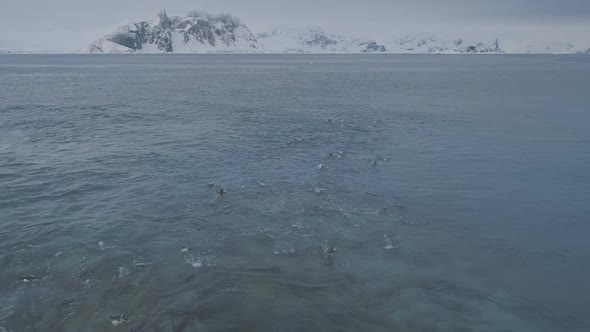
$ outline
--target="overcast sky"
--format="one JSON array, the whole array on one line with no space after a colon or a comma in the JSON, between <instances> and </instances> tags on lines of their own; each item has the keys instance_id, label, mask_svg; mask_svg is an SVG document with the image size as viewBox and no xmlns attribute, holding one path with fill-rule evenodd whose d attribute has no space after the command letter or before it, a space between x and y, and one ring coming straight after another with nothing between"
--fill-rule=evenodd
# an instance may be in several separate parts
<instances>
[{"instance_id":1,"label":"overcast sky","mask_svg":"<svg viewBox=\"0 0 590 332\"><path fill-rule=\"evenodd\" d=\"M183 15L190 10L195 9L215 13L228 12L238 17L256 33L278 27L294 27L319 26L328 31L385 40L411 33L430 33L446 37L487 38L491 37L537 39L590 43L590 0L0 0L0 47L72 49L85 47L103 34L112 30L114 26L127 21L147 19L165 7L170 15Z\"/></svg>"}]
</instances>

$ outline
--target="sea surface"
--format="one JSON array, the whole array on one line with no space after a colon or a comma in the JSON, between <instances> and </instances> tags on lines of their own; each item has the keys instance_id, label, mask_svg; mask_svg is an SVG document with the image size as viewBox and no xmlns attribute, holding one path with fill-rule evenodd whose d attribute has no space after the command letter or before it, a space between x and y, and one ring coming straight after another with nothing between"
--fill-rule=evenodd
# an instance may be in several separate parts
<instances>
[{"instance_id":1,"label":"sea surface","mask_svg":"<svg viewBox=\"0 0 590 332\"><path fill-rule=\"evenodd\" d=\"M590 325L590 56L394 56L230 55L152 56L0 55L0 331L166 331L333 331L588 332Z\"/></svg>"}]
</instances>

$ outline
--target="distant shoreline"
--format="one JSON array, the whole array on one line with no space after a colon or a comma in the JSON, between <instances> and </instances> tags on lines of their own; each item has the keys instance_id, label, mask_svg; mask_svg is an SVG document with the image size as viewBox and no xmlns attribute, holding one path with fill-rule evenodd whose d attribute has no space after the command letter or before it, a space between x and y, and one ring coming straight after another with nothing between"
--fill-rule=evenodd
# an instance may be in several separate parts
<instances>
[{"instance_id":1,"label":"distant shoreline","mask_svg":"<svg viewBox=\"0 0 590 332\"><path fill-rule=\"evenodd\" d=\"M192 55L196 56L207 55L246 55L259 56L270 55L275 56L279 55L290 56L307 56L311 55L318 56L333 56L337 55L342 56L385 56L398 55L410 56L414 55L451 56L493 56L516 55L561 55L565 56L570 55L590 55L590 53L583 53L579 52L575 53L259 53L251 52L247 53L233 52L221 52L199 53L99 53L55 52L29 52L24 51L20 52L0 52L0 56L5 55L72 55L95 56L185 56Z\"/></svg>"}]
</instances>

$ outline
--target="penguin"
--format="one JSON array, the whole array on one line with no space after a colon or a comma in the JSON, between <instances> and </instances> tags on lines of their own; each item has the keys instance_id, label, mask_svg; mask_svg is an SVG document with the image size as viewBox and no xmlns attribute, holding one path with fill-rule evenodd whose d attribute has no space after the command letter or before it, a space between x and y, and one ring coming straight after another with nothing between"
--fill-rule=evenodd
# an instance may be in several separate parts
<instances>
[{"instance_id":1,"label":"penguin","mask_svg":"<svg viewBox=\"0 0 590 332\"><path fill-rule=\"evenodd\" d=\"M117 326L128 322L129 320L129 316L131 315L125 315L121 314L123 315L112 315L109 317L113 326Z\"/></svg>"},{"instance_id":2,"label":"penguin","mask_svg":"<svg viewBox=\"0 0 590 332\"><path fill-rule=\"evenodd\" d=\"M335 247L331 246L324 249L324 261L325 265L332 265L334 257L339 250Z\"/></svg>"},{"instance_id":3,"label":"penguin","mask_svg":"<svg viewBox=\"0 0 590 332\"><path fill-rule=\"evenodd\" d=\"M29 283L33 282L38 279L37 277L32 275L28 275L28 276L21 277L21 281L25 283Z\"/></svg>"}]
</instances>

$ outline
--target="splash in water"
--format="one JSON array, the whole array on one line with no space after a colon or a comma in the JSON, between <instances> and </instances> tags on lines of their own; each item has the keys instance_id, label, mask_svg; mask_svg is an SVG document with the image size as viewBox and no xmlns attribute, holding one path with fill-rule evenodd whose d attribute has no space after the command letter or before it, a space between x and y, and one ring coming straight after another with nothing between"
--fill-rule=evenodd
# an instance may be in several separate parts
<instances>
[{"instance_id":1,"label":"splash in water","mask_svg":"<svg viewBox=\"0 0 590 332\"><path fill-rule=\"evenodd\" d=\"M400 244L398 243L394 243L394 239L393 241L386 233L384 236L385 244L384 249L387 250L399 249L400 248Z\"/></svg>"},{"instance_id":2,"label":"splash in water","mask_svg":"<svg viewBox=\"0 0 590 332\"><path fill-rule=\"evenodd\" d=\"M105 245L104 241L99 241L98 244L99 249L101 250L105 250L110 249L117 248L117 246L105 246Z\"/></svg>"},{"instance_id":3,"label":"splash in water","mask_svg":"<svg viewBox=\"0 0 590 332\"><path fill-rule=\"evenodd\" d=\"M193 268L198 268L202 266L203 265L201 260L197 258L194 257L194 256L187 247L182 247L181 252L184 258L185 262L189 263Z\"/></svg>"}]
</instances>

